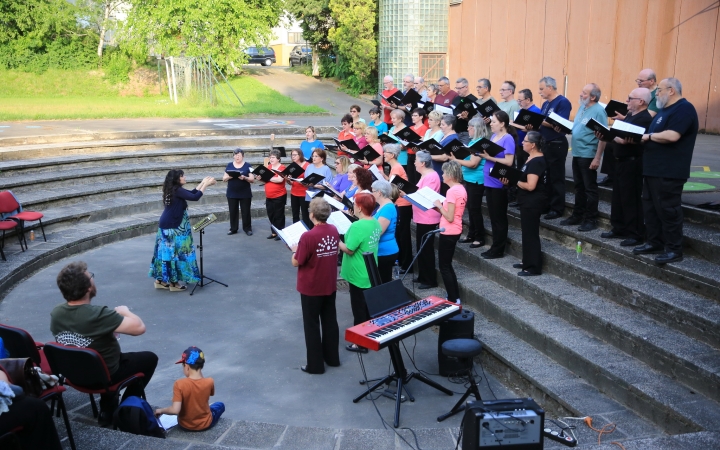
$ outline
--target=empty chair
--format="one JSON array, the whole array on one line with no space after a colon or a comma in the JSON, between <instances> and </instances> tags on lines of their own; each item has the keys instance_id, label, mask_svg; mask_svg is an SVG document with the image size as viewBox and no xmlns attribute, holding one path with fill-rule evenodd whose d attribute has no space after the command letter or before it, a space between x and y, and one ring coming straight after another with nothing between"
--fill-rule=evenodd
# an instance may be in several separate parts
<instances>
[{"instance_id":1,"label":"empty chair","mask_svg":"<svg viewBox=\"0 0 720 450\"><path fill-rule=\"evenodd\" d=\"M39 221L44 240L47 241L42 222L43 214L39 212L23 210L22 206L11 191L0 192L0 214L4 214L13 213L13 214L5 218L20 222L22 238L25 242L25 246L27 247L27 242L24 236L24 221Z\"/></svg>"},{"instance_id":2,"label":"empty chair","mask_svg":"<svg viewBox=\"0 0 720 450\"><path fill-rule=\"evenodd\" d=\"M14 229L18 227L19 223L13 220L0 220L0 230L2 230L2 238L0 242L0 255L3 261L7 261L3 250L4 246L5 238L5 231ZM21 231L20 233L17 233L18 239L22 249L24 252L23 243L23 239Z\"/></svg>"}]
</instances>

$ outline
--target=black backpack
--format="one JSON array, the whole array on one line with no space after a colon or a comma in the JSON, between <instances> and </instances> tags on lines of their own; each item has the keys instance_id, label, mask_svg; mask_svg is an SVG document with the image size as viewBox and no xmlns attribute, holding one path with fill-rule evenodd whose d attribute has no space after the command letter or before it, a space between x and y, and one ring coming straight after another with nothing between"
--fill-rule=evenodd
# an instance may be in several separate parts
<instances>
[{"instance_id":1,"label":"black backpack","mask_svg":"<svg viewBox=\"0 0 720 450\"><path fill-rule=\"evenodd\" d=\"M119 405L114 414L113 423L116 427L122 431L140 435L162 438L166 438L166 432L155 417L154 412L150 405L144 400L136 396L130 396Z\"/></svg>"}]
</instances>

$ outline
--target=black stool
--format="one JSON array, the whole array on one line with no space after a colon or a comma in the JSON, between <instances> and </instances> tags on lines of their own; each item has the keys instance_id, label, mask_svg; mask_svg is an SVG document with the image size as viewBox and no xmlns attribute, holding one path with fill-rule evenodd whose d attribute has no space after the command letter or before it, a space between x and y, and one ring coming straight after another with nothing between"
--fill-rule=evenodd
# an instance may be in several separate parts
<instances>
[{"instance_id":1,"label":"black stool","mask_svg":"<svg viewBox=\"0 0 720 450\"><path fill-rule=\"evenodd\" d=\"M451 411L438 417L436 421L440 422L455 414L464 410L465 406L464 402L472 393L478 402L482 400L476 383L473 374L473 358L481 353L482 349L482 344L478 341L474 339L453 339L447 341L442 344L442 353L448 356L457 358L464 364L465 370L460 373L466 372L470 383L470 385L465 393L456 404Z\"/></svg>"}]
</instances>

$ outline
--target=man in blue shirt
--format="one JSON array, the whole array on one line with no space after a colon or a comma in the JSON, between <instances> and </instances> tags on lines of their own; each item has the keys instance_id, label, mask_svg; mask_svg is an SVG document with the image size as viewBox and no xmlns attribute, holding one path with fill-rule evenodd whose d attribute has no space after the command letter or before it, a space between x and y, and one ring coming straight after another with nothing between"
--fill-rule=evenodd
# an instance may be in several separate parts
<instances>
[{"instance_id":1,"label":"man in blue shirt","mask_svg":"<svg viewBox=\"0 0 720 450\"><path fill-rule=\"evenodd\" d=\"M523 89L518 92L517 102L521 109L524 109L536 113L541 114L541 111L538 107L534 105L532 91L529 89ZM511 125L517 128L518 142L522 143L527 133L527 132L524 126L514 125L511 121ZM527 158L528 154L522 151L516 154L517 168L522 168ZM511 116L510 119L513 121L515 117Z\"/></svg>"},{"instance_id":2,"label":"man in blue shirt","mask_svg":"<svg viewBox=\"0 0 720 450\"><path fill-rule=\"evenodd\" d=\"M682 97L682 84L675 78L667 78L660 82L657 90L656 101L658 111L650 125L648 134L643 135L642 140L645 145L643 159L643 204L647 237L646 244L635 248L633 254L644 254L663 253L655 258L655 263L659 265L683 260L682 239L683 214L681 199L683 187L689 177L693 151L699 127L697 112L692 104Z\"/></svg>"},{"instance_id":3,"label":"man in blue shirt","mask_svg":"<svg viewBox=\"0 0 720 450\"><path fill-rule=\"evenodd\" d=\"M550 212L543 217L549 221L563 216L565 204L565 163L569 146L566 136L545 120L539 130L545 141L543 152L547 165L547 186ZM547 117L552 112L568 120L572 109L570 101L558 93L556 79L546 76L539 81L539 94L545 101L540 112Z\"/></svg>"},{"instance_id":4,"label":"man in blue shirt","mask_svg":"<svg viewBox=\"0 0 720 450\"><path fill-rule=\"evenodd\" d=\"M598 202L597 170L599 166L606 143L599 140L592 130L585 125L592 119L606 126L608 122L607 114L602 106L598 102L602 92L596 83L590 83L585 86L580 95L580 108L575 118L572 130L572 167L575 186L575 204L572 215L561 222L561 225L572 225L581 224L578 230L584 232L593 230L597 228Z\"/></svg>"}]
</instances>

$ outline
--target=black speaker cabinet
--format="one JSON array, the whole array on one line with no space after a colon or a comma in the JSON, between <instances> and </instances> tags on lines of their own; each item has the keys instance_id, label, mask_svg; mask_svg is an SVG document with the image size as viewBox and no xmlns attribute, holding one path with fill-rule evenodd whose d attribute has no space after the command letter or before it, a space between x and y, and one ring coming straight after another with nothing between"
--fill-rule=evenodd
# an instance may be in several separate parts
<instances>
[{"instance_id":1,"label":"black speaker cabinet","mask_svg":"<svg viewBox=\"0 0 720 450\"><path fill-rule=\"evenodd\" d=\"M464 365L460 363L457 359L445 356L442 352L442 345L445 341L453 339L472 339L474 335L474 312L463 310L461 313L440 324L438 343L438 355L439 373L444 377L465 369Z\"/></svg>"}]
</instances>

